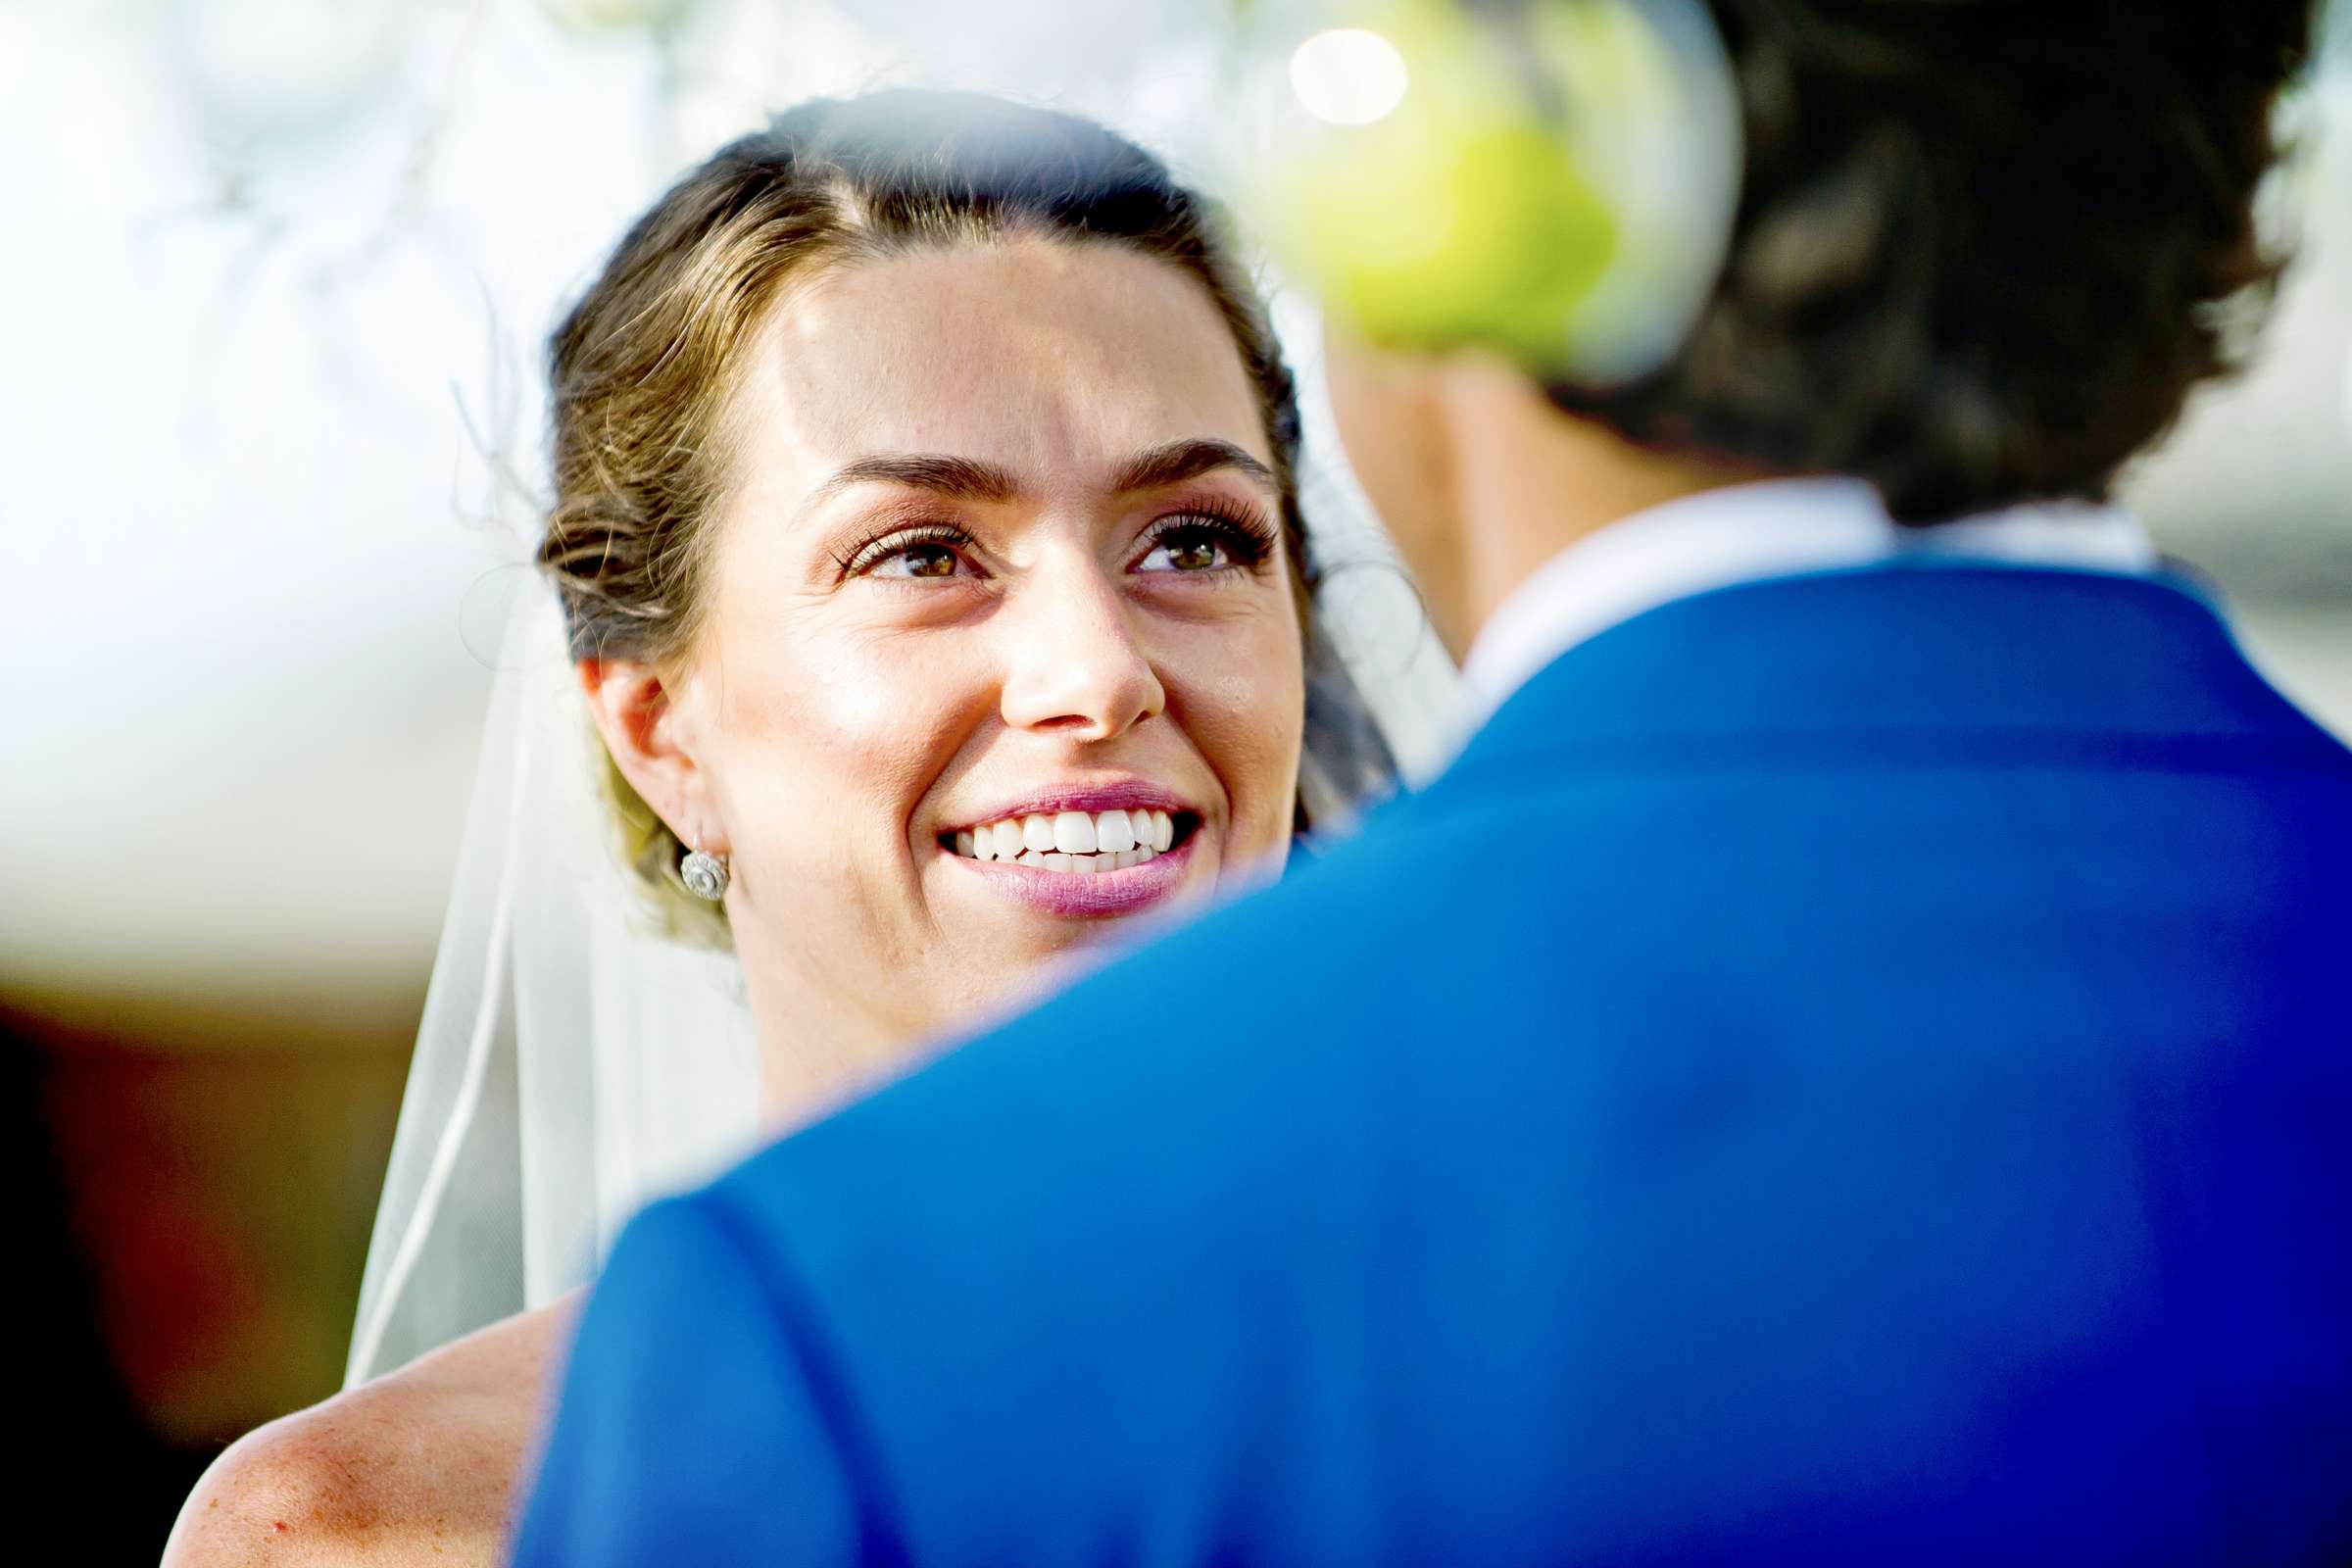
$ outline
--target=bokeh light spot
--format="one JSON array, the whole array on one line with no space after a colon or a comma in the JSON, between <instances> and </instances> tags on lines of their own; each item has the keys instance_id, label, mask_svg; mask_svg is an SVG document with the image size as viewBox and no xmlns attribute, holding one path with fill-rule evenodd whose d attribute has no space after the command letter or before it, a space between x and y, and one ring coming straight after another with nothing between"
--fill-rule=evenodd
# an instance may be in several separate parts
<instances>
[{"instance_id":1,"label":"bokeh light spot","mask_svg":"<svg viewBox=\"0 0 2352 1568\"><path fill-rule=\"evenodd\" d=\"M1409 86L1405 62L1396 46L1380 34L1357 27L1322 31L1304 40L1293 54L1289 68L1290 81L1301 105L1314 117L1337 125L1368 125L1396 110Z\"/></svg>"}]
</instances>

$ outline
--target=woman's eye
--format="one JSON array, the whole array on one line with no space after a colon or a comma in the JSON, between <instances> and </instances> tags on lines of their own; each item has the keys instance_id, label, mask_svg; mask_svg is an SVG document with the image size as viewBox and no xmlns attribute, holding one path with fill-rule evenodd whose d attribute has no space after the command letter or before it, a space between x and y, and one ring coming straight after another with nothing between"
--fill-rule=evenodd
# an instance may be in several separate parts
<instances>
[{"instance_id":1,"label":"woman's eye","mask_svg":"<svg viewBox=\"0 0 2352 1568\"><path fill-rule=\"evenodd\" d=\"M961 563L956 551L945 544L910 544L895 551L871 568L871 575L886 577L921 578L948 578L956 575Z\"/></svg>"},{"instance_id":2,"label":"woman's eye","mask_svg":"<svg viewBox=\"0 0 2352 1568\"><path fill-rule=\"evenodd\" d=\"M1152 549L1139 564L1138 569L1149 571L1199 572L1229 566L1235 563L1223 540L1214 531L1204 528L1178 528L1161 534Z\"/></svg>"}]
</instances>

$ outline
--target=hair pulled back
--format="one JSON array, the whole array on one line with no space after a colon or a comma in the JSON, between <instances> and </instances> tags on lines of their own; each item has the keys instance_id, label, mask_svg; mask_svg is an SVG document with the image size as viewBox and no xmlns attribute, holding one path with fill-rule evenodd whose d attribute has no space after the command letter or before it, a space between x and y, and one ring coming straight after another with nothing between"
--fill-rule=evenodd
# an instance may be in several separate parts
<instances>
[{"instance_id":1,"label":"hair pulled back","mask_svg":"<svg viewBox=\"0 0 2352 1568\"><path fill-rule=\"evenodd\" d=\"M832 268L917 250L1035 236L1125 246L1179 268L1203 285L1232 333L1262 416L1282 494L1283 522L1302 603L1313 586L1294 479L1300 431L1293 382L1259 302L1227 244L1221 215L1138 146L1085 119L970 93L889 91L801 104L719 151L673 185L634 225L549 342L554 502L537 555L562 595L573 658L622 658L662 665L683 658L702 624L717 509L730 472L728 413L765 319L789 288ZM682 847L607 758L604 778L629 863L653 886L674 934L723 938L714 907L693 902L676 875Z\"/></svg>"}]
</instances>

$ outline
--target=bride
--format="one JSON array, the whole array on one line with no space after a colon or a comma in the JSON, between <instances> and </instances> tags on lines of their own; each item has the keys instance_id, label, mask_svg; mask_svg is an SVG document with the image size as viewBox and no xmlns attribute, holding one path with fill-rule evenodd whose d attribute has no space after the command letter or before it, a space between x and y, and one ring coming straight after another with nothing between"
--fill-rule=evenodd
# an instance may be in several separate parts
<instances>
[{"instance_id":1,"label":"bride","mask_svg":"<svg viewBox=\"0 0 2352 1568\"><path fill-rule=\"evenodd\" d=\"M184 1509L167 1562L494 1560L567 1300L628 1211L1033 996L1078 951L1280 868L1296 831L1385 782L1387 757L1307 617L1315 580L1296 490L1298 419L1290 371L1207 208L1150 156L1091 122L968 95L888 93L803 105L690 172L639 220L550 343L554 504L537 556L557 593L524 595L510 632L483 772L387 1185L345 1394L250 1434L217 1461ZM592 813L620 855L577 844Z\"/></svg>"}]
</instances>

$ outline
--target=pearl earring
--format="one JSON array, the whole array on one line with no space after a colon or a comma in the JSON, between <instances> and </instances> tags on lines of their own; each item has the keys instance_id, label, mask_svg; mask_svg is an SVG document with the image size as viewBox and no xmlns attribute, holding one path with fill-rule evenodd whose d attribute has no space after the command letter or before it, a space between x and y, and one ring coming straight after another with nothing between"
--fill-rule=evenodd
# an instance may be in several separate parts
<instances>
[{"instance_id":1,"label":"pearl earring","mask_svg":"<svg viewBox=\"0 0 2352 1568\"><path fill-rule=\"evenodd\" d=\"M713 856L695 848L682 858L679 868L680 877L690 892L702 900L716 903L722 900L729 882L728 862L724 856Z\"/></svg>"}]
</instances>

